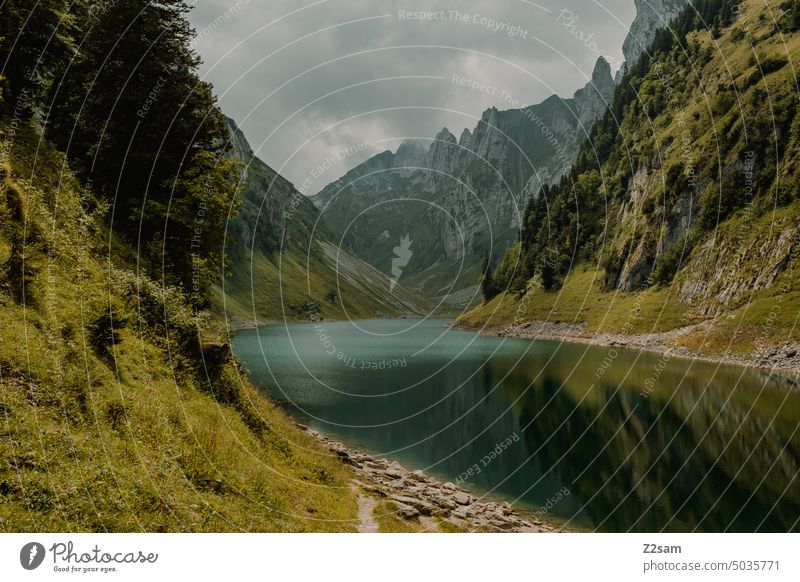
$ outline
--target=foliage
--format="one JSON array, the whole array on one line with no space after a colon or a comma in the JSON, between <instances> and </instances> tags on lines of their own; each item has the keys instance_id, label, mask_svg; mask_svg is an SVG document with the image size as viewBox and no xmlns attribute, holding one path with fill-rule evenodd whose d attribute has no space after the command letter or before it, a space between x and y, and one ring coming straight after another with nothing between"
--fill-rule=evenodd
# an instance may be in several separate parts
<instances>
[{"instance_id":1,"label":"foliage","mask_svg":"<svg viewBox=\"0 0 800 582\"><path fill-rule=\"evenodd\" d=\"M658 258L654 270L653 279L656 284L665 285L671 281L691 252L691 248L688 237L684 236L678 241L674 243L663 253Z\"/></svg>"},{"instance_id":2,"label":"foliage","mask_svg":"<svg viewBox=\"0 0 800 582\"><path fill-rule=\"evenodd\" d=\"M234 195L237 176L221 157L229 146L229 135L209 83L201 82L196 73L200 60L190 45L194 33L185 18L190 6L181 0L131 1L104 4L77 2L72 10L77 13L73 44L80 40L78 52L51 85L47 98L47 136L66 152L87 188L113 203L112 228L137 246L153 276L168 274L165 281L183 286L200 308L208 304L209 280L219 280L223 263L221 256L226 218L235 214ZM189 226L205 206L216 213L205 215L198 247L191 245L195 232Z\"/></svg>"},{"instance_id":3,"label":"foliage","mask_svg":"<svg viewBox=\"0 0 800 582\"><path fill-rule=\"evenodd\" d=\"M518 292L521 290L512 284L521 280L516 274L521 268L520 258L521 254L521 244L517 243L507 251L497 266L492 277L494 284L494 295L486 300L490 300L495 295L500 292L507 291ZM487 299L485 293L483 298Z\"/></svg>"},{"instance_id":4,"label":"foliage","mask_svg":"<svg viewBox=\"0 0 800 582\"><path fill-rule=\"evenodd\" d=\"M48 266L31 273L19 304L0 287L0 411L5 425L0 443L0 486L2 497L1 531L270 531L351 531L357 507L346 485L353 475L345 465L326 455L322 446L249 385L234 361L222 361L215 367L203 368L198 354L208 342L219 344L223 338L188 301L184 291L136 272L136 255L103 226L105 211L77 181L62 157L30 124L21 124L13 141L0 139L0 148L9 151L9 166L3 167L0 194L0 261L9 257L12 237L20 237L26 264ZM8 118L0 118L0 135L7 136ZM14 175L31 179L17 182Z\"/></svg>"},{"instance_id":5,"label":"foliage","mask_svg":"<svg viewBox=\"0 0 800 582\"><path fill-rule=\"evenodd\" d=\"M482 262L481 269L481 280L480 287L484 303L488 302L498 294L503 289L498 289L498 286L495 282L491 266L489 257L485 256Z\"/></svg>"},{"instance_id":6,"label":"foliage","mask_svg":"<svg viewBox=\"0 0 800 582\"><path fill-rule=\"evenodd\" d=\"M143 222L163 223L164 238L155 240L156 246L150 254L162 257L162 274L166 282L179 285L189 293L189 298L196 307L204 308L208 306L209 298L206 290L219 281L227 263L223 248L225 237L225 226L230 216L235 215L239 200L237 194L238 164L230 159L218 157L210 151L204 150L196 153L190 165L175 183L169 200L165 203L153 197L146 199L143 212Z\"/></svg>"},{"instance_id":7,"label":"foliage","mask_svg":"<svg viewBox=\"0 0 800 582\"><path fill-rule=\"evenodd\" d=\"M54 74L66 66L74 50L75 20L75 3L64 0L4 0L0 5L0 67L2 82L2 100L23 106L16 110L29 116L35 104L41 101L52 81Z\"/></svg>"},{"instance_id":8,"label":"foliage","mask_svg":"<svg viewBox=\"0 0 800 582\"><path fill-rule=\"evenodd\" d=\"M800 0L788 0L780 5L783 12L778 22L778 26L782 32L786 33L800 30Z\"/></svg>"}]
</instances>

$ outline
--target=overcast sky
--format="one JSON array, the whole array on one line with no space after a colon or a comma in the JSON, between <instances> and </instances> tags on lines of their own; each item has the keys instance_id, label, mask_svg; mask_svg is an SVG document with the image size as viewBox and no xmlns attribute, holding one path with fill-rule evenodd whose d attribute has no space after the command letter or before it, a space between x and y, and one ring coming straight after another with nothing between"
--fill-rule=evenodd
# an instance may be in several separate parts
<instances>
[{"instance_id":1,"label":"overcast sky","mask_svg":"<svg viewBox=\"0 0 800 582\"><path fill-rule=\"evenodd\" d=\"M588 81L600 53L617 67L622 60L621 46L635 12L633 0L381 0L199 0L189 16L199 35L194 45L205 61L200 74L214 86L223 110L239 123L259 157L300 187L305 182L311 195L370 156L387 149L394 150L404 138L432 138L445 125L458 137L465 127L472 129L486 108L508 109L538 103L554 93L568 98Z\"/></svg>"}]
</instances>

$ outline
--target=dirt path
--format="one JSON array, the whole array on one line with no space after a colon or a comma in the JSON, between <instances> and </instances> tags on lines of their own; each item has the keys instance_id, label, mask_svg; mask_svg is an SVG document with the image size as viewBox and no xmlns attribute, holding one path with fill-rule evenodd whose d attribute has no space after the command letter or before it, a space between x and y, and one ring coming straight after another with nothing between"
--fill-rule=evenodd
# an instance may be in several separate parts
<instances>
[{"instance_id":1,"label":"dirt path","mask_svg":"<svg viewBox=\"0 0 800 582\"><path fill-rule=\"evenodd\" d=\"M377 505L377 501L373 498L362 493L359 487L359 482L355 481L351 481L350 486L351 490L357 495L357 507L359 522L357 533L379 533L379 527L373 516L374 509Z\"/></svg>"}]
</instances>

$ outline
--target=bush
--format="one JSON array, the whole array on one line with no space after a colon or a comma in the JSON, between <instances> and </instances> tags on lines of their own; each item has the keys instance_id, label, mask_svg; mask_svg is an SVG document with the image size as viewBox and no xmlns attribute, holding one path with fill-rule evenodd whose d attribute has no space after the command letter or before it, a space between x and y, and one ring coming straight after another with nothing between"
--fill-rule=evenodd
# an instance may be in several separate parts
<instances>
[{"instance_id":1,"label":"bush","mask_svg":"<svg viewBox=\"0 0 800 582\"><path fill-rule=\"evenodd\" d=\"M789 0L789 1L782 3L780 7L784 11L784 15L778 20L778 25L782 32L786 33L800 30L800 0Z\"/></svg>"},{"instance_id":2,"label":"bush","mask_svg":"<svg viewBox=\"0 0 800 582\"><path fill-rule=\"evenodd\" d=\"M87 332L89 339L89 343L99 357L109 365L113 363L112 347L121 341L119 331L127 326L128 321L120 307L113 307L109 306L98 313L87 326Z\"/></svg>"},{"instance_id":3,"label":"bush","mask_svg":"<svg viewBox=\"0 0 800 582\"><path fill-rule=\"evenodd\" d=\"M738 42L745 38L746 34L744 30L738 27L731 30L731 38L734 42Z\"/></svg>"}]
</instances>

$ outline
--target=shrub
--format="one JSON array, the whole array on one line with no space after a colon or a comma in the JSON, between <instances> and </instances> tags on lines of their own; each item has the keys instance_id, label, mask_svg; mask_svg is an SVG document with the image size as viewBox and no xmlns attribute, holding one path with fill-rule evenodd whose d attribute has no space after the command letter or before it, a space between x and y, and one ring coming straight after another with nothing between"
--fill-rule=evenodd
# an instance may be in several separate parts
<instances>
[{"instance_id":1,"label":"shrub","mask_svg":"<svg viewBox=\"0 0 800 582\"><path fill-rule=\"evenodd\" d=\"M111 348L121 341L119 331L127 326L128 321L120 307L109 307L102 309L97 315L93 317L87 327L87 332L89 339L89 343L100 358L111 366L113 358Z\"/></svg>"}]
</instances>

